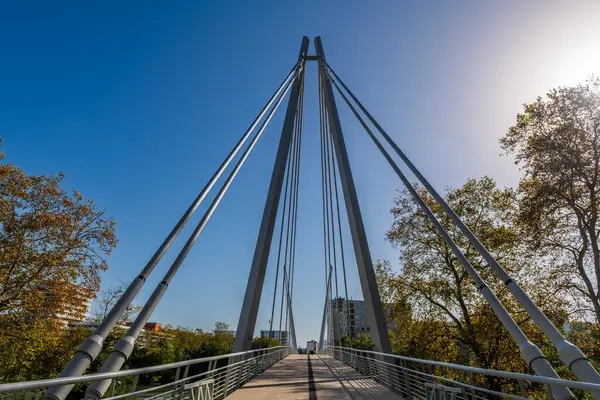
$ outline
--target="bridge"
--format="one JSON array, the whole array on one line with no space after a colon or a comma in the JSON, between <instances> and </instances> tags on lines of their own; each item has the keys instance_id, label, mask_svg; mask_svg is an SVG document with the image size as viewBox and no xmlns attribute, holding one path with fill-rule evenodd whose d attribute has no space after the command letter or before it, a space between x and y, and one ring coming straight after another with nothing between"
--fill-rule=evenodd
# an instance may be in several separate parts
<instances>
[{"instance_id":1,"label":"bridge","mask_svg":"<svg viewBox=\"0 0 600 400\"><path fill-rule=\"evenodd\" d=\"M297 60L283 81L163 242L95 331L82 343L60 376L52 379L0 384L1 397L9 399L43 398L54 400L72 399L74 385L85 385L84 399L204 400L209 399L307 398L446 399L530 398L534 390L550 399L600 398L600 376L579 348L569 342L457 215L328 63L320 37L314 39L315 55L309 55L309 39L304 36ZM451 250L518 347L522 357L535 375L493 370L393 355L384 310L378 288L336 100L340 100L347 105L415 201ZM121 369L133 350L137 339L172 280L280 105L287 98L283 125L239 319L232 353L228 354L136 369ZM324 270L325 291L318 354L298 355L293 310L297 222L305 71L310 62L317 64L319 88ZM539 348L531 342L451 237L411 183L404 170L413 175L480 255L554 346L561 361L578 380L562 379ZM242 152L193 232L125 335L116 344L97 374L84 374L102 350L106 338L186 224L243 148ZM340 346L342 337L349 333L348 313L339 311L333 300L343 297L348 311L348 300L342 226L342 208L346 214L374 351ZM251 350L267 266L275 236L276 256L275 286L270 304L270 336L274 329L276 304L279 300L279 332L286 331L290 340L287 346ZM148 385L138 384L141 378L156 377L160 383Z\"/></svg>"}]
</instances>

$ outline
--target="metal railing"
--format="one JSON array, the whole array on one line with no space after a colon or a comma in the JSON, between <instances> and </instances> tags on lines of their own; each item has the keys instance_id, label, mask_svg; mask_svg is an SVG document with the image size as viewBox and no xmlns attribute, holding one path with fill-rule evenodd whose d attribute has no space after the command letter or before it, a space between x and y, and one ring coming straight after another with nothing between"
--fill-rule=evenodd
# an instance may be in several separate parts
<instances>
[{"instance_id":1,"label":"metal railing","mask_svg":"<svg viewBox=\"0 0 600 400\"><path fill-rule=\"evenodd\" d=\"M371 378L407 399L445 400L506 399L540 399L545 398L561 400L552 395L552 387L558 386L570 388L578 399L592 398L592 394L600 392L600 384L557 379L532 375L493 370L388 354L377 352L333 346L325 348L320 354L325 354L348 365L366 377Z\"/></svg>"},{"instance_id":2,"label":"metal railing","mask_svg":"<svg viewBox=\"0 0 600 400\"><path fill-rule=\"evenodd\" d=\"M196 359L161 365L120 371L116 372L90 374L77 377L56 378L4 384L0 384L0 400L36 400L43 396L45 389L54 386L79 384L84 385L97 381L111 380L110 388L104 400L128 399L159 400L208 400L224 398L254 377L289 355L291 348L282 346ZM76 393L83 392L80 387L76 387Z\"/></svg>"}]
</instances>

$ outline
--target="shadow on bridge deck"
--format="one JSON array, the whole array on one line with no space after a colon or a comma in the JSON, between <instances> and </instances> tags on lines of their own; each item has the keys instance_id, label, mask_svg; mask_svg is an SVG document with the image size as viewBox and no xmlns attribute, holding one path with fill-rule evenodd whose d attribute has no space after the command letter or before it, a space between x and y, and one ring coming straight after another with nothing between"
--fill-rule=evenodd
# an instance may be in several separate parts
<instances>
[{"instance_id":1,"label":"shadow on bridge deck","mask_svg":"<svg viewBox=\"0 0 600 400\"><path fill-rule=\"evenodd\" d=\"M357 371L338 361L327 356L308 355L290 355L252 380L229 396L232 400L273 398L278 399L383 399L401 399L402 397L390 391L373 380L360 375Z\"/></svg>"}]
</instances>

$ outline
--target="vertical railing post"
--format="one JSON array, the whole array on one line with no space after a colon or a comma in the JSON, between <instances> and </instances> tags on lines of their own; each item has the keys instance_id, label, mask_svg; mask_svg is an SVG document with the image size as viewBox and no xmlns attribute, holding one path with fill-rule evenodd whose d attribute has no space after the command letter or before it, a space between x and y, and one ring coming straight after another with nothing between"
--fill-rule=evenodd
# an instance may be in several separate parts
<instances>
[{"instance_id":1,"label":"vertical railing post","mask_svg":"<svg viewBox=\"0 0 600 400\"><path fill-rule=\"evenodd\" d=\"M183 394L185 390L185 382L183 382L175 386L174 391L174 398L175 400L183 398ZM183 379L187 378L189 371L189 364L184 367L184 370L181 379ZM176 374L175 381L179 380L180 371L180 367L178 367L176 371Z\"/></svg>"},{"instance_id":2,"label":"vertical railing post","mask_svg":"<svg viewBox=\"0 0 600 400\"><path fill-rule=\"evenodd\" d=\"M521 396L526 398L528 397L526 388L525 387L524 383L520 378L518 381L520 388L521 392Z\"/></svg>"},{"instance_id":3,"label":"vertical railing post","mask_svg":"<svg viewBox=\"0 0 600 400\"><path fill-rule=\"evenodd\" d=\"M245 381L249 381L253 377L252 370L253 357L253 353L249 353L245 364Z\"/></svg>"},{"instance_id":4,"label":"vertical railing post","mask_svg":"<svg viewBox=\"0 0 600 400\"><path fill-rule=\"evenodd\" d=\"M364 365L364 361L362 353L362 351L361 351L357 353L358 357L357 364L359 373L364 374L364 372L365 372L363 367Z\"/></svg>"},{"instance_id":5,"label":"vertical railing post","mask_svg":"<svg viewBox=\"0 0 600 400\"><path fill-rule=\"evenodd\" d=\"M246 365L246 359L248 355L249 354L244 354L240 356L240 361L239 370L237 374L236 383L236 388L238 388L241 386L243 377L244 369Z\"/></svg>"},{"instance_id":6,"label":"vertical railing post","mask_svg":"<svg viewBox=\"0 0 600 400\"><path fill-rule=\"evenodd\" d=\"M178 399L178 393L181 386L183 386L183 384L175 384L173 389L174 391L173 395L173 399L176 400ZM181 367L177 367L175 373L174 382L177 382L179 379Z\"/></svg>"},{"instance_id":7,"label":"vertical railing post","mask_svg":"<svg viewBox=\"0 0 600 400\"><path fill-rule=\"evenodd\" d=\"M135 376L130 389L130 392L135 392L136 390L140 374L136 375Z\"/></svg>"},{"instance_id":8,"label":"vertical railing post","mask_svg":"<svg viewBox=\"0 0 600 400\"><path fill-rule=\"evenodd\" d=\"M260 349L258 352L258 354L260 361L260 373L262 373L266 370L268 361L266 356L265 355L266 353L264 349Z\"/></svg>"},{"instance_id":9,"label":"vertical railing post","mask_svg":"<svg viewBox=\"0 0 600 400\"><path fill-rule=\"evenodd\" d=\"M324 348L325 334L325 330L327 323L327 313L329 302L329 297L331 282L331 278L333 266L329 265L329 271L326 283L326 292L323 312L322 317L322 323L320 332L319 343L319 347L317 351L322 351ZM328 346L325 354L332 355L331 349Z\"/></svg>"},{"instance_id":10,"label":"vertical railing post","mask_svg":"<svg viewBox=\"0 0 600 400\"><path fill-rule=\"evenodd\" d=\"M225 382L224 387L223 398L227 397L228 393L228 389L230 380L230 370L232 362L233 360L234 362L235 358L230 356L228 359L227 365L228 365L225 369Z\"/></svg>"},{"instance_id":11,"label":"vertical railing post","mask_svg":"<svg viewBox=\"0 0 600 400\"><path fill-rule=\"evenodd\" d=\"M402 377L400 365L400 360L398 359L394 359L393 376L394 381L396 382L397 392L398 393L405 397L404 394L403 382Z\"/></svg>"},{"instance_id":12,"label":"vertical railing post","mask_svg":"<svg viewBox=\"0 0 600 400\"><path fill-rule=\"evenodd\" d=\"M114 395L115 388L116 382L116 378L114 378L111 380L110 389L110 397L113 397Z\"/></svg>"},{"instance_id":13,"label":"vertical railing post","mask_svg":"<svg viewBox=\"0 0 600 400\"><path fill-rule=\"evenodd\" d=\"M248 380L251 380L255 375L255 363L254 354L252 353L248 359L247 370Z\"/></svg>"},{"instance_id":14,"label":"vertical railing post","mask_svg":"<svg viewBox=\"0 0 600 400\"><path fill-rule=\"evenodd\" d=\"M370 369L369 367L371 377L375 380L379 379L378 378L377 370L377 366L375 360L374 361L375 355L369 353L369 361Z\"/></svg>"},{"instance_id":15,"label":"vertical railing post","mask_svg":"<svg viewBox=\"0 0 600 400\"><path fill-rule=\"evenodd\" d=\"M403 372L407 395L406 396L407 399L410 400L412 399L412 389L410 375L410 369L408 368L408 364L406 361L402 360L403 368L404 366Z\"/></svg>"}]
</instances>

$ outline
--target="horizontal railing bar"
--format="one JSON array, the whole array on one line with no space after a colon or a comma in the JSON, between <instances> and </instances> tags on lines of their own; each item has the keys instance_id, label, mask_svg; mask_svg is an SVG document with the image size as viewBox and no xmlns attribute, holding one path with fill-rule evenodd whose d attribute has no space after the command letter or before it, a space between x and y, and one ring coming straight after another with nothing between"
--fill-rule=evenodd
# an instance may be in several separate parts
<instances>
[{"instance_id":1,"label":"horizontal railing bar","mask_svg":"<svg viewBox=\"0 0 600 400\"><path fill-rule=\"evenodd\" d=\"M265 350L263 349L257 349L244 352L233 353L219 356L215 356L183 361L167 364L112 372L98 373L85 375L74 377L63 377L11 383L0 384L0 393L15 391L44 388L52 386L56 386L86 382L91 382L101 380L159 372L184 366L192 365L234 357L251 354ZM281 351L286 350L286 346L271 347L268 353L256 356L251 358L258 358Z\"/></svg>"},{"instance_id":2,"label":"horizontal railing bar","mask_svg":"<svg viewBox=\"0 0 600 400\"><path fill-rule=\"evenodd\" d=\"M460 382L447 378L439 376L422 373L423 375L431 377L447 382L452 383L458 386L462 387L476 390L482 392L495 395L502 397L507 397L520 400L529 400L529 398L511 394L503 392L500 392L468 384Z\"/></svg>"},{"instance_id":3,"label":"horizontal railing bar","mask_svg":"<svg viewBox=\"0 0 600 400\"><path fill-rule=\"evenodd\" d=\"M161 389L169 387L181 383L188 379L180 379L180 380L157 386L139 390L139 391L132 392L125 394L118 395L110 397L103 399L104 400L114 400L139 394L151 392ZM161 395L162 393L158 394ZM166 393L168 392L163 392Z\"/></svg>"},{"instance_id":4,"label":"horizontal railing bar","mask_svg":"<svg viewBox=\"0 0 600 400\"><path fill-rule=\"evenodd\" d=\"M365 353L372 354L377 356L393 358L422 364L438 366L449 368L462 371L512 379L528 381L545 384L556 385L570 388L600 391L600 384L568 380L524 374L516 373L505 371L492 370L430 360L417 359L408 357L365 350L359 350L349 349L337 346L332 346L331 349L340 349L340 351L345 351L349 354L353 354L351 351L360 356L358 353ZM394 366L396 365L378 359L377 361L389 365ZM365 357L365 359L374 359Z\"/></svg>"},{"instance_id":5,"label":"horizontal railing bar","mask_svg":"<svg viewBox=\"0 0 600 400\"><path fill-rule=\"evenodd\" d=\"M218 368L187 377L165 384L150 388L106 398L102 400L115 400L139 394L149 392L178 384L202 377L202 376L214 374L215 386L219 378L221 383L226 379L227 375L233 371L229 370L233 368L239 369L239 365L245 362L258 359L285 350L285 347L281 348L279 347L274 347L271 349L278 349L278 350L260 355L244 360L239 361L233 364L229 364ZM258 351L257 349L252 352Z\"/></svg>"},{"instance_id":6,"label":"horizontal railing bar","mask_svg":"<svg viewBox=\"0 0 600 400\"><path fill-rule=\"evenodd\" d=\"M437 379L454 384L461 387L478 390L479 391L504 397L507 397L520 400L528 400L528 398L516 395L491 390L446 378L442 376L434 375L397 365L387 364L393 367L397 370L401 370L409 372L408 379L420 384L428 382L428 380L420 377L421 376L425 376L430 378ZM401 383L401 381L392 380L391 382L387 377L382 377L381 380L386 382ZM372 359L362 356L357 356L365 359L374 360ZM379 360L375 360L378 363L382 362ZM414 375L421 375L418 377Z\"/></svg>"},{"instance_id":7,"label":"horizontal railing bar","mask_svg":"<svg viewBox=\"0 0 600 400\"><path fill-rule=\"evenodd\" d=\"M158 397L166 395L170 393L175 392L174 388L173 390L168 391L164 392L162 392L151 397L144 399L145 400L152 400Z\"/></svg>"}]
</instances>

